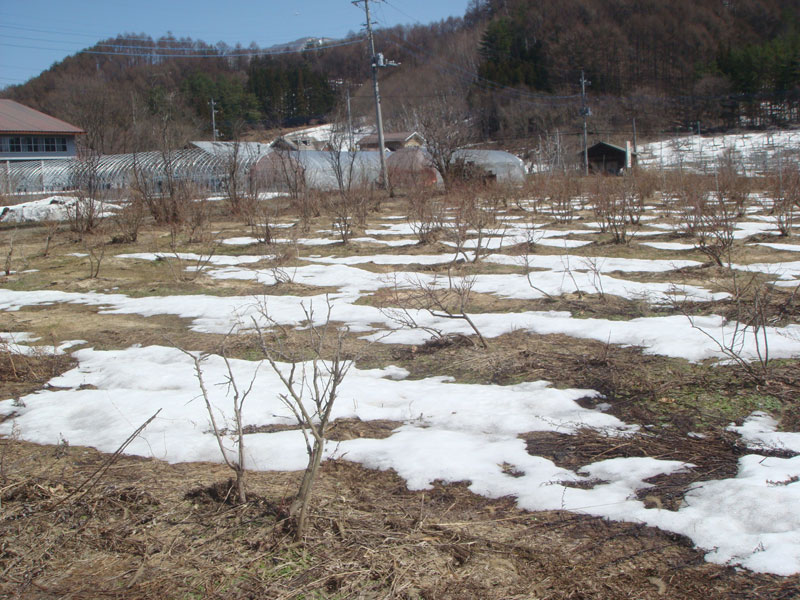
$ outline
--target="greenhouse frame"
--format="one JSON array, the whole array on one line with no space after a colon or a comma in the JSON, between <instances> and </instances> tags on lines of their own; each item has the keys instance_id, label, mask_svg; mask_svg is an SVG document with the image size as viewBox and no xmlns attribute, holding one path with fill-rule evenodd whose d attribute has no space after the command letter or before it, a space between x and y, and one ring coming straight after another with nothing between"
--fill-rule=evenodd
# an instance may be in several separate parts
<instances>
[{"instance_id":1,"label":"greenhouse frame","mask_svg":"<svg viewBox=\"0 0 800 600\"><path fill-rule=\"evenodd\" d=\"M377 151L342 152L310 150L279 150L256 142L194 142L188 148L167 152L152 151L148 152L67 159L5 162L1 178L0 191L6 194L52 193L89 188L105 195L120 194L134 185L144 185L158 193L164 193L176 182L189 182L210 193L224 192L231 177L236 177L239 190L248 186L264 191L290 191L293 187L325 191L375 185L380 179L380 157ZM465 149L456 152L454 159L478 168L500 183L522 183L526 177L524 163L514 155L502 151ZM440 185L441 179L433 170L424 150L400 151L387 155L390 168L401 180L412 181L417 171L418 179L428 185Z\"/></svg>"}]
</instances>

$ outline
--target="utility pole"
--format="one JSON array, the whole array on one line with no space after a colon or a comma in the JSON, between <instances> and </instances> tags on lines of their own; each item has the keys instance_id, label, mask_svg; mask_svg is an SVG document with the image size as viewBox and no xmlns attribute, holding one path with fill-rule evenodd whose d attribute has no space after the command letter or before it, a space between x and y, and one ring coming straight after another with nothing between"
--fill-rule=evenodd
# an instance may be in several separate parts
<instances>
[{"instance_id":1,"label":"utility pole","mask_svg":"<svg viewBox=\"0 0 800 600\"><path fill-rule=\"evenodd\" d=\"M216 105L215 101L212 97L210 101L212 124L212 138L215 143L217 139L217 132L215 119L216 113Z\"/></svg>"},{"instance_id":2,"label":"utility pole","mask_svg":"<svg viewBox=\"0 0 800 600\"><path fill-rule=\"evenodd\" d=\"M378 78L378 69L390 66L398 66L398 64L390 61L385 61L383 54L375 52L374 40L368 0L352 0L353 5L358 5L363 1L366 18L366 28L370 46L370 50L372 74L376 111L376 119L379 147L381 171L381 182L384 189L388 189L389 184L385 158L385 147Z\"/></svg>"},{"instance_id":3,"label":"utility pole","mask_svg":"<svg viewBox=\"0 0 800 600\"><path fill-rule=\"evenodd\" d=\"M352 121L350 89L348 84L348 86L346 89L346 104L348 124L349 151L354 151L354 142Z\"/></svg>"},{"instance_id":4,"label":"utility pole","mask_svg":"<svg viewBox=\"0 0 800 600\"><path fill-rule=\"evenodd\" d=\"M586 84L590 85L592 83L585 79L584 71L582 69L581 74L581 114L583 118L583 144L584 166L584 175L588 176L589 172L588 153L587 119L591 112L586 102Z\"/></svg>"}]
</instances>

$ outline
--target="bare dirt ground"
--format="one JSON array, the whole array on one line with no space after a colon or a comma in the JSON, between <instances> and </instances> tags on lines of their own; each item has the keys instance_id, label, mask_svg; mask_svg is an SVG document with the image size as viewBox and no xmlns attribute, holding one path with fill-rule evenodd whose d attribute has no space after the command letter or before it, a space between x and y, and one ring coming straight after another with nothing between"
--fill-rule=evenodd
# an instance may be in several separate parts
<instances>
[{"instance_id":1,"label":"bare dirt ground","mask_svg":"<svg viewBox=\"0 0 800 600\"><path fill-rule=\"evenodd\" d=\"M529 513L516 509L512 498L488 499L472 494L462 485L438 485L431 491L411 492L394 473L370 471L345 461L325 462L317 490L311 528L303 544L294 544L281 522L300 475L293 473L253 473L249 485L253 499L244 506L233 506L224 468L204 463L169 465L158 461L123 456L114 460L89 448L37 445L3 439L2 534L2 592L10 598L492 598L796 598L798 577L782 578L708 564L687 539L652 528L561 512ZM570 446L596 443L570 435Z\"/></svg>"},{"instance_id":2,"label":"bare dirt ground","mask_svg":"<svg viewBox=\"0 0 800 600\"><path fill-rule=\"evenodd\" d=\"M235 506L226 467L208 463L169 464L153 459L108 454L68 444L36 445L12 436L0 439L0 597L29 599L168 598L261 599L265 598L550 599L787 599L800 597L800 576L778 577L708 563L688 539L653 528L560 511L530 513L517 509L513 498L490 499L469 492L467 482L411 492L395 472L370 470L345 460L325 461L315 490L310 529L302 543L293 542L285 517L300 480L300 473L254 472L248 476L249 502ZM572 470L604 458L639 455L695 463L693 471L654 479L641 497L647 505L675 511L687 489L705 480L733 476L746 447L723 427L759 409L769 410L787 431L800 428L800 361L776 361L767 382L754 382L733 366L715 366L641 354L641 350L554 335L540 336L517 332L492 339L489 352L458 337L415 346L378 345L356 365L365 368L395 364L409 370L411 378L445 374L460 382L509 384L546 378L556 386L596 389L610 405L609 411L626 422L641 425L647 434L619 440L588 431L578 435L524 434L529 452ZM89 279L85 260L70 256L82 247L62 230L46 257L41 256L42 229L34 226L17 230L15 257L20 270L39 270L0 278L0 284L11 289L114 290L130 294L255 293L255 284L218 282L201 276L186 282L163 264L114 259L113 254L151 251L165 232L149 226L138 243L109 247L98 277ZM99 315L94 307L59 305L0 314L0 331L29 331L53 342L81 338L97 349L125 348L133 344L163 344L166 338L191 349L213 351L221 337L189 331L184 320L170 316ZM41 389L51 377L74 366L69 356L23 357L0 351L0 399L17 398ZM653 309L621 299L588 297L510 303L486 297L476 299L476 310L571 310L575 315L625 319L648 314ZM387 437L399 422L347 420L333 422L328 443L359 437ZM240 224L226 220L220 207L211 228L232 235L247 233ZM233 356L248 358L255 344L243 335L230 349ZM788 322L797 322L797 305L785 294ZM351 254L388 251L354 244ZM403 205L385 207L385 214L400 214ZM710 283L711 275L692 272L699 282ZM724 311L725 301L702 309ZM181 251L199 249L188 242Z\"/></svg>"}]
</instances>

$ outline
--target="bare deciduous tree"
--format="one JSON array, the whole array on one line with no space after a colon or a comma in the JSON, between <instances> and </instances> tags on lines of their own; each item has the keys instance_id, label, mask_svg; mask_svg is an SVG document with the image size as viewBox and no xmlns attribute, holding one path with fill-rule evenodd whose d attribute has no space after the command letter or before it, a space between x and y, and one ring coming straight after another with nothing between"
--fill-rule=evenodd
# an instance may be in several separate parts
<instances>
[{"instance_id":1,"label":"bare deciduous tree","mask_svg":"<svg viewBox=\"0 0 800 600\"><path fill-rule=\"evenodd\" d=\"M423 136L431 165L441 174L445 189L450 189L456 178L456 174L463 169L463 161L458 161L458 151L466 147L474 138L474 131L464 102L460 102L451 97L442 96L408 114L405 120L408 127L416 129Z\"/></svg>"}]
</instances>

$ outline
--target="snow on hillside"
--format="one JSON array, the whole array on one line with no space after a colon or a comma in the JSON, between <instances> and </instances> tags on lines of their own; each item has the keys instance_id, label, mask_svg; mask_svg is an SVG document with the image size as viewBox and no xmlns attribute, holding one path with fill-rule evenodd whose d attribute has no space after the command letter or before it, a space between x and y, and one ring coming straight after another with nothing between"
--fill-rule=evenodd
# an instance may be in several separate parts
<instances>
[{"instance_id":1,"label":"snow on hillside","mask_svg":"<svg viewBox=\"0 0 800 600\"><path fill-rule=\"evenodd\" d=\"M771 168L776 168L783 162L797 162L800 158L800 130L786 130L742 133L706 137L697 135L673 138L638 146L639 165L646 168L665 169L682 167L699 172L713 172L726 152L733 151L735 160L740 160L749 175L757 175Z\"/></svg>"}]
</instances>

